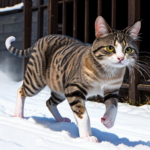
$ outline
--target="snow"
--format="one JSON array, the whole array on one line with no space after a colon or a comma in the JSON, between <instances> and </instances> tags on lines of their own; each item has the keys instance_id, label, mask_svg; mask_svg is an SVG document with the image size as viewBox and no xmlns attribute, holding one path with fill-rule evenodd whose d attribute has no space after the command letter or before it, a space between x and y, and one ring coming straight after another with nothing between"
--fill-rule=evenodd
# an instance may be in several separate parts
<instances>
[{"instance_id":1,"label":"snow","mask_svg":"<svg viewBox=\"0 0 150 150\"><path fill-rule=\"evenodd\" d=\"M12 117L15 107L17 89L22 85L22 81L20 82L14 82L7 78L4 74L0 72L0 150L35 150L67 150L65 149L74 150L150 150L150 108L146 105L138 107L122 103L119 103L118 112L115 124L113 128L109 129L105 128L100 121L100 119L103 115L105 111L105 105L101 103L90 102L86 102L87 108L90 118L93 135L97 137L100 143L87 142L79 138L77 125L71 110L66 100L61 104L58 107L62 116L67 117L71 119L72 123L58 122L55 120L49 111L46 106L46 101L50 95L50 91L47 87L44 89L37 95L31 98L26 98L25 109L25 119L17 118Z\"/></svg>"},{"instance_id":2,"label":"snow","mask_svg":"<svg viewBox=\"0 0 150 150\"><path fill-rule=\"evenodd\" d=\"M22 9L22 8L24 4L22 1L20 4L17 4L11 7L0 8L0 12L3 12L15 10Z\"/></svg>"}]
</instances>

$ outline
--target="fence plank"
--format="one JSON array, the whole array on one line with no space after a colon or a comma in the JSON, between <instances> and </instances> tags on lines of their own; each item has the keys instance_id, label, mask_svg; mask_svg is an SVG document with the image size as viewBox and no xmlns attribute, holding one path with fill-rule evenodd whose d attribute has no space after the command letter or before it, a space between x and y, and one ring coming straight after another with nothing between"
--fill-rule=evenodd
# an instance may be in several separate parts
<instances>
[{"instance_id":1,"label":"fence plank","mask_svg":"<svg viewBox=\"0 0 150 150\"><path fill-rule=\"evenodd\" d=\"M31 11L32 1L30 0L26 0L24 1L23 14L23 49L25 49L31 46L31 22L32 18L31 18L32 16ZM26 70L26 66L28 62L28 58L23 58L23 68L22 66L23 70L23 77L24 75Z\"/></svg>"},{"instance_id":2,"label":"fence plank","mask_svg":"<svg viewBox=\"0 0 150 150\"><path fill-rule=\"evenodd\" d=\"M13 0L9 0L9 6L12 6L13 2L12 4Z\"/></svg>"},{"instance_id":3,"label":"fence plank","mask_svg":"<svg viewBox=\"0 0 150 150\"><path fill-rule=\"evenodd\" d=\"M47 3L47 34L49 35L50 34L54 34L58 33L58 0L48 0Z\"/></svg>"},{"instance_id":4,"label":"fence plank","mask_svg":"<svg viewBox=\"0 0 150 150\"><path fill-rule=\"evenodd\" d=\"M62 14L62 34L65 35L66 33L66 4L65 0L63 0L62 8L63 6L62 11L63 11Z\"/></svg>"},{"instance_id":5,"label":"fence plank","mask_svg":"<svg viewBox=\"0 0 150 150\"><path fill-rule=\"evenodd\" d=\"M101 16L102 14L102 0L98 0L98 16Z\"/></svg>"},{"instance_id":6,"label":"fence plank","mask_svg":"<svg viewBox=\"0 0 150 150\"><path fill-rule=\"evenodd\" d=\"M87 43L89 42L89 0L85 0L85 33L84 42Z\"/></svg>"},{"instance_id":7,"label":"fence plank","mask_svg":"<svg viewBox=\"0 0 150 150\"><path fill-rule=\"evenodd\" d=\"M146 91L150 91L150 85L142 84L140 84L137 86L138 90Z\"/></svg>"},{"instance_id":8,"label":"fence plank","mask_svg":"<svg viewBox=\"0 0 150 150\"><path fill-rule=\"evenodd\" d=\"M17 4L18 3L17 0L13 0L13 6Z\"/></svg>"},{"instance_id":9,"label":"fence plank","mask_svg":"<svg viewBox=\"0 0 150 150\"><path fill-rule=\"evenodd\" d=\"M116 0L112 0L112 12L111 21L111 25L112 29L116 29Z\"/></svg>"},{"instance_id":10,"label":"fence plank","mask_svg":"<svg viewBox=\"0 0 150 150\"><path fill-rule=\"evenodd\" d=\"M2 0L2 8L6 7L5 6L5 2L6 1Z\"/></svg>"},{"instance_id":11,"label":"fence plank","mask_svg":"<svg viewBox=\"0 0 150 150\"><path fill-rule=\"evenodd\" d=\"M38 21L37 34L37 39L41 39L39 38L43 37L43 8L42 8L39 6L43 4L43 0L39 0L38 13Z\"/></svg>"},{"instance_id":12,"label":"fence plank","mask_svg":"<svg viewBox=\"0 0 150 150\"><path fill-rule=\"evenodd\" d=\"M72 3L74 1L72 0L64 0L66 4L67 3ZM62 1L58 1L58 4L62 4L63 2L63 0Z\"/></svg>"},{"instance_id":13,"label":"fence plank","mask_svg":"<svg viewBox=\"0 0 150 150\"><path fill-rule=\"evenodd\" d=\"M77 0L74 0L73 5L73 37L76 38L77 38Z\"/></svg>"},{"instance_id":14,"label":"fence plank","mask_svg":"<svg viewBox=\"0 0 150 150\"><path fill-rule=\"evenodd\" d=\"M132 105L138 105L140 101L140 92L138 91L137 86L139 84L140 80L140 75L138 71L134 69L134 70L129 76L129 100ZM140 20L140 0L128 0L128 24L129 26L133 24L134 23L136 22L134 21ZM139 47L139 43L137 43L138 49Z\"/></svg>"}]
</instances>

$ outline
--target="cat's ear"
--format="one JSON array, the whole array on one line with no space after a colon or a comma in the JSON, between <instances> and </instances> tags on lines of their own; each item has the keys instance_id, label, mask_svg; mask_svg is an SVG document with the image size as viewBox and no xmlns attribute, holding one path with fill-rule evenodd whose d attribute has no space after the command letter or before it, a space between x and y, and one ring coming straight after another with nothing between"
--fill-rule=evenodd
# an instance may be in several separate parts
<instances>
[{"instance_id":1,"label":"cat's ear","mask_svg":"<svg viewBox=\"0 0 150 150\"><path fill-rule=\"evenodd\" d=\"M141 28L141 21L136 22L134 25L133 25L127 29L126 33L129 34L130 37L134 39L136 39L138 36L139 32Z\"/></svg>"},{"instance_id":2,"label":"cat's ear","mask_svg":"<svg viewBox=\"0 0 150 150\"><path fill-rule=\"evenodd\" d=\"M102 36L104 36L111 32L112 32L112 30L104 19L103 17L99 16L98 16L95 22L95 36L98 38Z\"/></svg>"}]
</instances>

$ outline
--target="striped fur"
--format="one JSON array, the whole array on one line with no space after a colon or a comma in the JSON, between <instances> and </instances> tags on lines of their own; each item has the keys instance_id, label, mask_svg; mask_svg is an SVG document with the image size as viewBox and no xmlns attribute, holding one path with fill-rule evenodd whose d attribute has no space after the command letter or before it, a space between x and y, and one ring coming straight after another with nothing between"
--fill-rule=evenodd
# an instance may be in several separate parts
<instances>
[{"instance_id":1,"label":"striped fur","mask_svg":"<svg viewBox=\"0 0 150 150\"><path fill-rule=\"evenodd\" d=\"M50 106L56 106L61 103L66 97L72 110L77 117L81 119L86 116L88 123L88 115L82 115L86 113L84 102L87 98L96 95L101 95L107 101L108 98L116 98L124 77L126 66L130 66L134 65L135 60L137 57L137 48L134 42L130 36L126 31L111 30L106 27L106 29L98 30L99 25L96 29L97 30L96 34L96 38L92 45L83 43L79 40L62 35L49 35L38 40L32 47L25 50L19 50L11 46L8 48L9 52L19 57L25 57L30 56L29 60L24 78L22 87L20 91L21 96L26 97L30 97L35 95L43 89L47 84L52 91L51 96L47 102L47 105L50 110ZM127 47L132 47L133 51L131 54L127 54L125 51ZM111 46L115 47L115 51L111 52L107 50L107 46ZM121 64L116 57L121 57L121 54L124 55L124 59ZM113 100L112 102L117 108L117 103ZM105 27L105 22L104 25L99 27ZM107 31L108 33L104 33ZM100 36L102 33L102 37Z\"/></svg>"},{"instance_id":2,"label":"striped fur","mask_svg":"<svg viewBox=\"0 0 150 150\"><path fill-rule=\"evenodd\" d=\"M106 93L111 93L119 89L122 83L123 78L125 70L125 67L120 69L112 67L109 71L114 70L109 73L105 71L105 67L99 70L102 66L98 61L94 55L95 49L92 54L92 45L83 43L75 39L66 36L60 35L50 35L45 37L38 40L35 45L30 48L26 50L20 50L16 49L12 46L8 49L11 53L21 57L25 57L30 54L30 56L25 75L24 77L22 89L24 90L25 97L29 96L29 97L34 95L41 91L47 84L53 92L60 93L65 95L71 104L72 108L76 110L73 105L80 106L80 101L86 99L90 96L98 95L104 96L108 94ZM55 105L60 104L58 103L62 101L57 99L55 103L53 96L52 96L49 101ZM95 42L100 42L97 38ZM97 43L93 46L97 45ZM83 108L81 112L84 110Z\"/></svg>"}]
</instances>

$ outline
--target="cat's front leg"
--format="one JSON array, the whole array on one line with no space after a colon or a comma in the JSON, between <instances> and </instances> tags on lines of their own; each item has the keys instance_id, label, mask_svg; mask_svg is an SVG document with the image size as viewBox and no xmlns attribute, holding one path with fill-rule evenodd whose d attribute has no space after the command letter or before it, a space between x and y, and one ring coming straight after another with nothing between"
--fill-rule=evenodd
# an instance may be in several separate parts
<instances>
[{"instance_id":1,"label":"cat's front leg","mask_svg":"<svg viewBox=\"0 0 150 150\"><path fill-rule=\"evenodd\" d=\"M117 113L117 109L118 103L117 105L118 100L115 98L111 98L105 101L106 111L104 115L101 119L101 121L105 127L110 128L114 126L114 124L116 117Z\"/></svg>"},{"instance_id":2,"label":"cat's front leg","mask_svg":"<svg viewBox=\"0 0 150 150\"><path fill-rule=\"evenodd\" d=\"M83 88L80 88L77 84L77 87L74 83L74 85L66 88L65 93L67 94L65 94L71 108L73 112L76 119L77 124L79 129L79 133L80 137L86 141L97 142L98 142L98 139L96 137L92 136L91 128L90 125L90 121L87 111L85 107L85 93L79 89L81 89Z\"/></svg>"}]
</instances>

